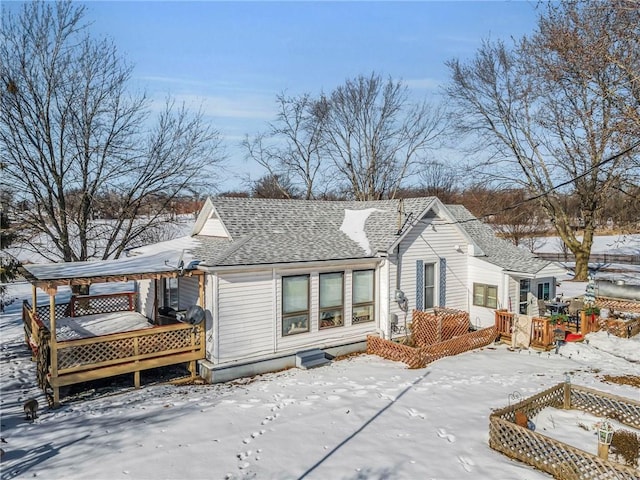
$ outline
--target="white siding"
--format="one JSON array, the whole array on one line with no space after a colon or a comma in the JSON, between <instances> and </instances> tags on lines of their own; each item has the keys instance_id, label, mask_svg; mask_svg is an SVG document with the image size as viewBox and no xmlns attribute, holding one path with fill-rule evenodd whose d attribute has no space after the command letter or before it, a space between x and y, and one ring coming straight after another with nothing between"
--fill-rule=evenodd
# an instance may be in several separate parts
<instances>
[{"instance_id":1,"label":"white siding","mask_svg":"<svg viewBox=\"0 0 640 480\"><path fill-rule=\"evenodd\" d=\"M272 272L269 270L260 272L219 274L218 279L217 332L218 332L216 358L217 363L223 363L249 359L258 356L274 353L273 331L275 324L272 313L273 292L272 285Z\"/></svg>"},{"instance_id":2,"label":"white siding","mask_svg":"<svg viewBox=\"0 0 640 480\"><path fill-rule=\"evenodd\" d=\"M210 217L211 218L207 219L199 233L200 235L217 237L221 237L228 238L228 234L227 234L221 221L213 212Z\"/></svg>"},{"instance_id":3,"label":"white siding","mask_svg":"<svg viewBox=\"0 0 640 480\"><path fill-rule=\"evenodd\" d=\"M187 310L190 306L198 304L199 296L199 291L198 276L194 275L189 277L179 277L178 283L179 293L179 301L178 310Z\"/></svg>"},{"instance_id":4,"label":"white siding","mask_svg":"<svg viewBox=\"0 0 640 480\"><path fill-rule=\"evenodd\" d=\"M490 326L495 324L495 309L473 305L473 284L478 283L497 286L498 308L509 308L508 304L503 303L508 300L512 293L512 286L509 287L509 295L505 298L505 286L507 278L502 272L502 268L475 257L469 257L469 282L468 286L469 292L469 304L470 320L473 325L484 327Z\"/></svg>"},{"instance_id":5,"label":"white siding","mask_svg":"<svg viewBox=\"0 0 640 480\"><path fill-rule=\"evenodd\" d=\"M425 263L436 263L436 282L437 290L435 296L437 305L440 297L439 286L439 278L440 258L446 258L446 278L445 305L438 306L468 310L469 304L467 274L467 253L467 242L454 225L431 216L425 216L408 234L401 242L399 256L390 258L389 286L390 304L390 314L398 315L399 324L403 324L405 313L401 311L394 299L398 269L400 263L400 288L408 299L408 321L410 321L411 311L416 308L416 261L421 260ZM462 252L455 250L456 244L460 247Z\"/></svg>"}]
</instances>

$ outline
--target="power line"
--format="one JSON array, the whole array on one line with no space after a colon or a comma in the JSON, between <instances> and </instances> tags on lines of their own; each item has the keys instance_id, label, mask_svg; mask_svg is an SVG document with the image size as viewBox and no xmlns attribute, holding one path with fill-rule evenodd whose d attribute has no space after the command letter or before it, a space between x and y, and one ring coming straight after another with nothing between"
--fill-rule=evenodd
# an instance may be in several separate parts
<instances>
[{"instance_id":1,"label":"power line","mask_svg":"<svg viewBox=\"0 0 640 480\"><path fill-rule=\"evenodd\" d=\"M613 155L593 165L582 173L573 177L570 179L559 184L553 186L539 194L525 199L495 212L483 214L484 215L463 220L457 220L453 222L448 222L438 223L438 225L452 225L466 223L497 215L504 212L515 209L522 205L546 196L552 192L560 188L575 182L581 178L587 175L600 167L621 157L632 151L640 145L640 140L624 150ZM420 219L416 224L422 222Z\"/></svg>"}]
</instances>

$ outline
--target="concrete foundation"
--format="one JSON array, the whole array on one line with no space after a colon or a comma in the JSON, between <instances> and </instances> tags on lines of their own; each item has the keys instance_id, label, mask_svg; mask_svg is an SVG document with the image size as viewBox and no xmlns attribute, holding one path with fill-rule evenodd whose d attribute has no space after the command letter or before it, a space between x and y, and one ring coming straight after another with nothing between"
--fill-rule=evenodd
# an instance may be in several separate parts
<instances>
[{"instance_id":1,"label":"concrete foundation","mask_svg":"<svg viewBox=\"0 0 640 480\"><path fill-rule=\"evenodd\" d=\"M231 365L228 364L219 366L208 360L202 360L198 362L198 375L208 383L220 383L225 382L239 378L249 377L262 374L296 367L296 352L292 352L284 355L275 355L271 357L249 362L241 362ZM321 349L327 354L332 357L336 357L353 353L362 352L366 351L366 341L362 341L333 347Z\"/></svg>"}]
</instances>

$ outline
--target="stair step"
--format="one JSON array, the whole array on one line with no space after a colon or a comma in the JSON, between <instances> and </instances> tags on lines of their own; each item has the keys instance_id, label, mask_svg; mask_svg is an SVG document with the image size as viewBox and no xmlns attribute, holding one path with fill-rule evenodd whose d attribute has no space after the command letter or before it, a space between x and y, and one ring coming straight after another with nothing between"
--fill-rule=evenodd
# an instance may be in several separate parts
<instances>
[{"instance_id":1,"label":"stair step","mask_svg":"<svg viewBox=\"0 0 640 480\"><path fill-rule=\"evenodd\" d=\"M310 350L302 351L296 353L296 367L301 368L311 368L323 365L330 362L326 357L324 352L319 349L312 349Z\"/></svg>"},{"instance_id":2,"label":"stair step","mask_svg":"<svg viewBox=\"0 0 640 480\"><path fill-rule=\"evenodd\" d=\"M329 359L325 358L318 358L313 360L302 363L298 368L305 369L309 369L319 367L327 364L331 362Z\"/></svg>"}]
</instances>

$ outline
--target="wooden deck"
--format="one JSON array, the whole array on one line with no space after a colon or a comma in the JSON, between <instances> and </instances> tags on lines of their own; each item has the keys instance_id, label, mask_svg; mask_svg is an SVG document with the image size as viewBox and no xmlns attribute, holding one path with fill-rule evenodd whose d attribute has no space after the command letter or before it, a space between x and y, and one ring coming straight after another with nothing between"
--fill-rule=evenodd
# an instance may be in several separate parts
<instances>
[{"instance_id":1,"label":"wooden deck","mask_svg":"<svg viewBox=\"0 0 640 480\"><path fill-rule=\"evenodd\" d=\"M153 326L149 328L76 339L58 341L42 319L51 316L51 306L34 307L25 301L23 305L23 319L25 331L25 340L32 350L37 361L38 384L47 394L54 406L59 405L60 399L59 391L61 387L127 373L133 373L135 386L140 387L140 372L147 369L188 362L191 375L196 376L196 360L205 358L205 324L195 325L181 323L159 326ZM53 307L56 318L134 310L134 292L119 294L75 297L67 304L57 304Z\"/></svg>"}]
</instances>

